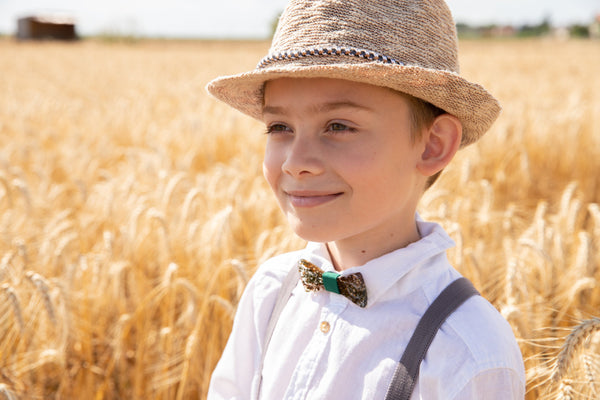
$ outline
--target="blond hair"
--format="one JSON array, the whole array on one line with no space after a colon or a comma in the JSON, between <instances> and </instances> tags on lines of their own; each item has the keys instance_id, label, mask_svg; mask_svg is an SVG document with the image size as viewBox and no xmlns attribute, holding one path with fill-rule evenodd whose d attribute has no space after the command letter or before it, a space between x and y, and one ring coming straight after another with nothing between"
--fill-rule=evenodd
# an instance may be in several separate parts
<instances>
[{"instance_id":1,"label":"blond hair","mask_svg":"<svg viewBox=\"0 0 600 400\"><path fill-rule=\"evenodd\" d=\"M424 130L430 128L436 118L441 115L447 112L444 110L428 102L413 96L401 92L397 92L408 101L410 114L411 130L411 139L413 143L420 139ZM425 185L425 191L429 188L437 181L443 170L441 170L428 178Z\"/></svg>"}]
</instances>

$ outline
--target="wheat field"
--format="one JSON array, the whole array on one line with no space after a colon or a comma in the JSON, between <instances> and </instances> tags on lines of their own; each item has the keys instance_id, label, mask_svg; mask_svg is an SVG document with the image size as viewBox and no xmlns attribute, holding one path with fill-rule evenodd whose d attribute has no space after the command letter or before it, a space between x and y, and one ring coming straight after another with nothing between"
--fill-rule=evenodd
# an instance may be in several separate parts
<instances>
[{"instance_id":1,"label":"wheat field","mask_svg":"<svg viewBox=\"0 0 600 400\"><path fill-rule=\"evenodd\" d=\"M227 339L236 305L246 282L260 262L277 253L301 247L304 243L289 231L260 173L264 138L262 126L208 97L203 88L212 77L251 69L269 46L263 42L144 41L118 44L89 39L76 43L20 43L0 39L0 367L0 399L204 399L211 372ZM528 399L591 399L600 396L600 78L600 43L592 41L487 41L461 41L462 75L483 84L502 101L505 110L490 132L479 142L460 152L454 163L424 197L419 211L425 218L441 222L458 244L448 253L451 260L508 319L518 339L527 367Z\"/></svg>"}]
</instances>

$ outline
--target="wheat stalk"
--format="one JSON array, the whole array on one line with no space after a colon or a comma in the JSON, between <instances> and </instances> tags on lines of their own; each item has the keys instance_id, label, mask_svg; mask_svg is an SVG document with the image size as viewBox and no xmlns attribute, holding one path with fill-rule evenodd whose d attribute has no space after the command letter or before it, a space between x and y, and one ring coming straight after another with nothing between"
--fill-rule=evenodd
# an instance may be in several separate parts
<instances>
[{"instance_id":1,"label":"wheat stalk","mask_svg":"<svg viewBox=\"0 0 600 400\"><path fill-rule=\"evenodd\" d=\"M55 309L53 302L51 298L50 290L49 285L45 278L39 274L31 271L26 272L26 276L34 285L37 289L43 300L46 310L51 321L55 325L57 325L57 321Z\"/></svg>"},{"instance_id":2,"label":"wheat stalk","mask_svg":"<svg viewBox=\"0 0 600 400\"><path fill-rule=\"evenodd\" d=\"M115 238L113 233L109 231L104 231L103 234L103 240L105 248L109 258L111 258L114 254L114 246Z\"/></svg>"},{"instance_id":3,"label":"wheat stalk","mask_svg":"<svg viewBox=\"0 0 600 400\"><path fill-rule=\"evenodd\" d=\"M599 204L595 203L593 203L588 205L587 209L591 216L592 216L594 223L594 227L593 231L594 233L594 237L600 237L600 208Z\"/></svg>"},{"instance_id":4,"label":"wheat stalk","mask_svg":"<svg viewBox=\"0 0 600 400\"><path fill-rule=\"evenodd\" d=\"M191 364L193 357L197 350L198 342L198 336L195 329L188 337L186 341L185 347L183 367L182 369L180 385L177 392L176 400L182 400L186 391L188 381L190 376Z\"/></svg>"},{"instance_id":5,"label":"wheat stalk","mask_svg":"<svg viewBox=\"0 0 600 400\"><path fill-rule=\"evenodd\" d=\"M179 269L179 267L176 263L172 262L167 266L165 273L164 274L163 283L166 287L170 287L172 283L174 280L176 274Z\"/></svg>"},{"instance_id":6,"label":"wheat stalk","mask_svg":"<svg viewBox=\"0 0 600 400\"><path fill-rule=\"evenodd\" d=\"M74 233L70 233L63 236L57 244L54 253L54 258L58 264L63 257L68 246L72 243L78 238L78 234Z\"/></svg>"},{"instance_id":7,"label":"wheat stalk","mask_svg":"<svg viewBox=\"0 0 600 400\"><path fill-rule=\"evenodd\" d=\"M32 205L33 203L31 194L29 189L25 181L19 178L16 178L12 180L12 185L18 189L25 201L27 212L30 213L32 209Z\"/></svg>"},{"instance_id":8,"label":"wheat stalk","mask_svg":"<svg viewBox=\"0 0 600 400\"><path fill-rule=\"evenodd\" d=\"M502 316L512 325L517 329L516 335L519 337L526 338L528 335L528 330L525 325L523 321L524 320L521 309L515 305L508 305L502 308L501 311Z\"/></svg>"},{"instance_id":9,"label":"wheat stalk","mask_svg":"<svg viewBox=\"0 0 600 400\"><path fill-rule=\"evenodd\" d=\"M572 363L573 359L585 341L596 332L600 330L600 318L592 318L581 323L573 329L566 339L557 358L554 370L551 376L552 381L557 382L561 380L567 373Z\"/></svg>"},{"instance_id":10,"label":"wheat stalk","mask_svg":"<svg viewBox=\"0 0 600 400\"><path fill-rule=\"evenodd\" d=\"M189 301L187 301L187 306L175 323L175 327L186 326L192 326L196 325L198 316L197 307L198 301L200 297L197 289L189 280L182 278L178 278L174 280L173 285L175 287L181 287L186 290L189 296Z\"/></svg>"},{"instance_id":11,"label":"wheat stalk","mask_svg":"<svg viewBox=\"0 0 600 400\"><path fill-rule=\"evenodd\" d=\"M569 207L567 216L566 221L567 223L567 227L565 232L567 237L570 239L575 238L578 224L578 220L581 214L582 204L581 200L577 199L573 199Z\"/></svg>"},{"instance_id":12,"label":"wheat stalk","mask_svg":"<svg viewBox=\"0 0 600 400\"><path fill-rule=\"evenodd\" d=\"M186 174L182 172L177 172L174 176L170 178L166 186L162 202L163 209L168 209L170 204L172 200L173 194L178 185L186 178Z\"/></svg>"},{"instance_id":13,"label":"wheat stalk","mask_svg":"<svg viewBox=\"0 0 600 400\"><path fill-rule=\"evenodd\" d=\"M596 288L599 285L595 278L585 277L577 280L572 286L568 295L568 298L572 300L576 298L583 291Z\"/></svg>"},{"instance_id":14,"label":"wheat stalk","mask_svg":"<svg viewBox=\"0 0 600 400\"><path fill-rule=\"evenodd\" d=\"M575 394L574 390L572 386L572 381L567 379L564 380L560 382L559 390L557 395L556 400L574 400L574 394Z\"/></svg>"},{"instance_id":15,"label":"wheat stalk","mask_svg":"<svg viewBox=\"0 0 600 400\"><path fill-rule=\"evenodd\" d=\"M182 225L186 223L191 220L191 214L192 206L194 202L202 193L199 188L193 187L187 194L183 203L181 215L181 221Z\"/></svg>"},{"instance_id":16,"label":"wheat stalk","mask_svg":"<svg viewBox=\"0 0 600 400\"><path fill-rule=\"evenodd\" d=\"M548 207L548 203L545 201L540 201L536 209L533 221L532 228L534 228L537 238L536 242L540 249L546 249L546 224L545 216L547 212Z\"/></svg>"},{"instance_id":17,"label":"wheat stalk","mask_svg":"<svg viewBox=\"0 0 600 400\"><path fill-rule=\"evenodd\" d=\"M8 201L8 208L12 208L13 206L13 200L10 185L8 181L8 179L4 174L0 172L0 183L1 183L4 190L4 194L5 194Z\"/></svg>"},{"instance_id":18,"label":"wheat stalk","mask_svg":"<svg viewBox=\"0 0 600 400\"><path fill-rule=\"evenodd\" d=\"M15 374L20 375L34 371L50 364L55 368L62 369L65 365L66 362L64 353L56 349L43 349L28 354L15 368Z\"/></svg>"},{"instance_id":19,"label":"wheat stalk","mask_svg":"<svg viewBox=\"0 0 600 400\"><path fill-rule=\"evenodd\" d=\"M18 297L14 289L10 285L5 283L0 286L1 289L5 294L9 301L12 307L13 312L17 321L20 332L21 331L22 333L25 325L22 311Z\"/></svg>"},{"instance_id":20,"label":"wheat stalk","mask_svg":"<svg viewBox=\"0 0 600 400\"><path fill-rule=\"evenodd\" d=\"M559 215L563 217L563 218L567 218L570 213L569 210L570 210L574 195L578 187L578 182L574 181L569 183L563 192L560 202Z\"/></svg>"},{"instance_id":21,"label":"wheat stalk","mask_svg":"<svg viewBox=\"0 0 600 400\"><path fill-rule=\"evenodd\" d=\"M518 261L515 257L511 257L508 262L507 265L505 292L506 301L508 305L512 306L518 303L519 299L518 300L517 290L518 284L517 279L519 266Z\"/></svg>"},{"instance_id":22,"label":"wheat stalk","mask_svg":"<svg viewBox=\"0 0 600 400\"><path fill-rule=\"evenodd\" d=\"M581 277L585 277L590 276L591 270L590 260L591 246L591 240L590 235L587 231L583 231L578 233L579 245L577 249L573 270L577 276Z\"/></svg>"},{"instance_id":23,"label":"wheat stalk","mask_svg":"<svg viewBox=\"0 0 600 400\"><path fill-rule=\"evenodd\" d=\"M524 178L526 182L530 184L532 177L531 168L529 155L527 151L522 151L519 153L520 171L520 175Z\"/></svg>"},{"instance_id":24,"label":"wheat stalk","mask_svg":"<svg viewBox=\"0 0 600 400\"><path fill-rule=\"evenodd\" d=\"M169 233L167 220L165 214L158 210L154 208L150 208L147 213L150 220L154 220L158 222L160 227L161 227L160 231L162 235L162 241L167 257L169 257L172 251L171 249L171 245L169 242Z\"/></svg>"},{"instance_id":25,"label":"wheat stalk","mask_svg":"<svg viewBox=\"0 0 600 400\"><path fill-rule=\"evenodd\" d=\"M12 251L8 251L2 258L0 261L0 280L4 280L7 275L11 274L12 270L10 267L11 262L15 255L16 254Z\"/></svg>"},{"instance_id":26,"label":"wheat stalk","mask_svg":"<svg viewBox=\"0 0 600 400\"><path fill-rule=\"evenodd\" d=\"M231 259L230 263L236 273L238 280L238 296L239 296L247 284L249 280L249 278L244 265L241 261L236 259Z\"/></svg>"},{"instance_id":27,"label":"wheat stalk","mask_svg":"<svg viewBox=\"0 0 600 400\"><path fill-rule=\"evenodd\" d=\"M2 383L0 383L0 396L1 396L3 400L17 400L19 399L14 392L11 391L6 384Z\"/></svg>"},{"instance_id":28,"label":"wheat stalk","mask_svg":"<svg viewBox=\"0 0 600 400\"><path fill-rule=\"evenodd\" d=\"M21 257L23 261L23 266L26 267L29 265L29 255L26 243L22 240L21 239L17 239L16 241L15 239L15 246L17 247L18 253Z\"/></svg>"},{"instance_id":29,"label":"wheat stalk","mask_svg":"<svg viewBox=\"0 0 600 400\"><path fill-rule=\"evenodd\" d=\"M587 352L584 352L582 356L582 360L584 367L584 371L587 385L591 393L595 397L597 397L596 382L597 369L598 369L597 363L598 359L594 360L593 356Z\"/></svg>"}]
</instances>

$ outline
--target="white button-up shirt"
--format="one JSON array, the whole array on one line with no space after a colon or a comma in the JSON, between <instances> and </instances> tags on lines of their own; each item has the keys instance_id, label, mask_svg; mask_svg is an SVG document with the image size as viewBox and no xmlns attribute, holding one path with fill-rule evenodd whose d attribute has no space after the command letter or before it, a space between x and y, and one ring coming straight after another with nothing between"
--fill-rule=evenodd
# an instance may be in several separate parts
<instances>
[{"instance_id":1,"label":"white button-up shirt","mask_svg":"<svg viewBox=\"0 0 600 400\"><path fill-rule=\"evenodd\" d=\"M419 320L428 307L445 287L461 275L449 265L445 251L455 244L438 224L417 221L422 240L371 261L362 266L343 271L342 276L361 271L367 287L368 305L362 309L341 295L324 291L306 293L301 283L296 286L279 319L265 357L259 398L268 400L291 399L384 399L396 367ZM436 335L420 368L420 373L411 399L467 399L504 400L524 398L525 376L522 357L510 326L490 303L479 295L468 300L446 320ZM324 244L309 243L306 249L273 257L260 267L249 283L240 301L229 340L211 379L208 400L227 399L256 399L260 380L260 364L265 332L281 284L290 269L297 268L298 259L304 258L326 271L334 269Z\"/></svg>"}]
</instances>

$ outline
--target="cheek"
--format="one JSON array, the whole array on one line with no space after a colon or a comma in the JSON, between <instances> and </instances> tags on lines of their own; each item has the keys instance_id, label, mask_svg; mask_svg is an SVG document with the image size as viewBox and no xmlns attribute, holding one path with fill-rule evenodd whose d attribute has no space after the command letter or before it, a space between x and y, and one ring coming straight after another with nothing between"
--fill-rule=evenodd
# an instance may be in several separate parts
<instances>
[{"instance_id":1,"label":"cheek","mask_svg":"<svg viewBox=\"0 0 600 400\"><path fill-rule=\"evenodd\" d=\"M281 162L276 155L277 154L269 150L268 146L264 156L263 165L263 174L268 183L274 191L276 186L280 174L281 168Z\"/></svg>"}]
</instances>

